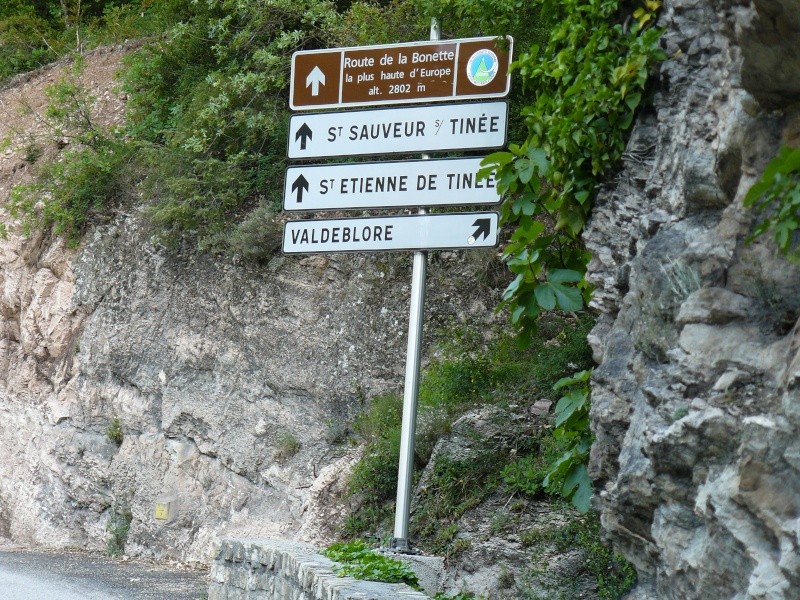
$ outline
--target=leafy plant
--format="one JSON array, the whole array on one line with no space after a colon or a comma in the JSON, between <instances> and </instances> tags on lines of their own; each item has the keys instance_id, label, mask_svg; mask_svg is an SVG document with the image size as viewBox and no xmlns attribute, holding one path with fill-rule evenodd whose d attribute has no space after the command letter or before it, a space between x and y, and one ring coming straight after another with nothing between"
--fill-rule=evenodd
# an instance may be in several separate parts
<instances>
[{"instance_id":1,"label":"leafy plant","mask_svg":"<svg viewBox=\"0 0 800 600\"><path fill-rule=\"evenodd\" d=\"M510 490L534 497L543 491L543 481L549 472L550 465L558 456L559 447L553 437L546 437L539 441L538 449L532 454L518 459L504 466L500 474L505 484Z\"/></svg>"},{"instance_id":2,"label":"leafy plant","mask_svg":"<svg viewBox=\"0 0 800 600\"><path fill-rule=\"evenodd\" d=\"M75 144L57 160L46 162L40 167L37 178L33 182L15 186L11 191L8 208L11 215L22 219L23 231L28 236L32 230L51 227L55 234L65 236L72 247L78 246L84 228L128 191L127 179L134 171L133 165L136 154L133 145L117 137L114 132L104 131L93 122L92 113L95 100L78 82L77 77L83 68L83 60L76 57L67 75L45 89L48 101L44 114L49 134L58 142L67 139ZM26 161L35 162L43 151L37 142L31 142L26 150Z\"/></svg>"},{"instance_id":3,"label":"leafy plant","mask_svg":"<svg viewBox=\"0 0 800 600\"><path fill-rule=\"evenodd\" d=\"M438 440L449 433L451 424L469 409L485 404L524 407L542 398L558 398L552 386L564 373L591 365L591 353L585 338L593 323L592 317L586 314L575 316L544 315L534 338L537 343L524 350L519 349L508 333L498 335L487 345L482 334L460 326L446 329L438 337L443 339L437 360L432 361L421 375L415 467L418 471L427 464ZM537 490L558 450L550 434L538 438L531 434L519 439L476 441L478 459L436 467L434 485L422 497L419 511L428 515L414 521L420 525L414 532L429 547L450 551L454 538L445 533L455 518L502 482L513 491ZM380 532L391 516L396 489L402 407L402 399L394 394L372 399L367 410L355 419L353 430L367 443L364 456L355 467L348 484L350 493L359 497L362 503L346 519L345 535L349 537ZM453 483L462 480L473 482L465 488ZM519 466L503 467L520 460Z\"/></svg>"},{"instance_id":4,"label":"leafy plant","mask_svg":"<svg viewBox=\"0 0 800 600\"><path fill-rule=\"evenodd\" d=\"M648 2L628 29L620 21L620 3L616 0L601 0L587 4L581 0L543 0L537 4L551 35L542 45L535 45L512 65L525 90L531 93L534 101L521 108L528 130L526 139L484 159L484 174L494 173L499 191L507 195L502 210L503 223L515 225L503 257L516 277L505 292L500 306L509 308L512 323L520 329L520 344L528 345L541 310L579 311L591 291L583 278L589 257L578 239L587 219L598 182L616 163L625 148L625 137L643 93L651 64L665 56L658 46L660 31L646 28L658 6Z\"/></svg>"},{"instance_id":5,"label":"leafy plant","mask_svg":"<svg viewBox=\"0 0 800 600\"><path fill-rule=\"evenodd\" d=\"M586 370L560 380L554 386L555 390L567 389L567 393L559 399L555 409L555 425L553 436L564 453L550 465L550 470L541 484L549 493L557 493L570 500L581 513L589 511L592 492L592 485L586 466L593 437L589 427L589 417L590 399L589 380L592 370Z\"/></svg>"},{"instance_id":6,"label":"leafy plant","mask_svg":"<svg viewBox=\"0 0 800 600\"><path fill-rule=\"evenodd\" d=\"M760 178L750 189L744 199L744 206L753 208L762 218L747 240L751 241L770 231L780 251L792 262L800 263L800 252L795 237L795 233L800 225L800 148L783 147L767 166Z\"/></svg>"},{"instance_id":7,"label":"leafy plant","mask_svg":"<svg viewBox=\"0 0 800 600\"><path fill-rule=\"evenodd\" d=\"M167 27L176 22L190 0L4 0L0 5L0 80L42 66L59 58L70 52L81 52L101 44L111 44L163 31Z\"/></svg>"},{"instance_id":8,"label":"leafy plant","mask_svg":"<svg viewBox=\"0 0 800 600\"><path fill-rule=\"evenodd\" d=\"M99 144L94 148L86 148L71 150L64 155L64 161L46 163L40 171L38 180L31 183L18 185L12 189L8 206L11 216L22 217L23 231L27 236L33 230L52 226L53 232L66 237L71 247L76 247L80 241L82 233L94 216L100 214L124 192L125 188L118 175L133 158L129 147L110 140Z\"/></svg>"},{"instance_id":9,"label":"leafy plant","mask_svg":"<svg viewBox=\"0 0 800 600\"><path fill-rule=\"evenodd\" d=\"M426 486L418 492L419 502L411 523L412 530L424 543L427 550L444 556L453 556L458 549L454 542L458 531L457 520L468 510L475 507L497 487L499 481L498 464L506 460L509 454L493 446L491 442L484 440L463 459L457 459L447 456L439 456L433 465L432 473Z\"/></svg>"},{"instance_id":10,"label":"leafy plant","mask_svg":"<svg viewBox=\"0 0 800 600\"><path fill-rule=\"evenodd\" d=\"M368 547L363 541L358 540L350 542L333 544L322 552L326 556L332 560L343 564L337 571L338 576L351 576L358 579L391 583L404 583L417 590L421 589L416 575L406 563L381 554Z\"/></svg>"}]
</instances>

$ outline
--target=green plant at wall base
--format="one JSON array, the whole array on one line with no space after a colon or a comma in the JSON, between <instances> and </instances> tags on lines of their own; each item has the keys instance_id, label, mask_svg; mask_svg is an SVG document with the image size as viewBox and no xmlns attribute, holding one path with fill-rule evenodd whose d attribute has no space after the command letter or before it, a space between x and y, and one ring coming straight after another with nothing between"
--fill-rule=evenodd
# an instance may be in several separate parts
<instances>
[{"instance_id":1,"label":"green plant at wall base","mask_svg":"<svg viewBox=\"0 0 800 600\"><path fill-rule=\"evenodd\" d=\"M350 542L333 544L321 553L332 560L343 564L337 571L338 576L350 576L358 579L391 583L404 583L418 590L421 589L416 575L406 563L383 555L374 551L362 541L358 540Z\"/></svg>"},{"instance_id":2,"label":"green plant at wall base","mask_svg":"<svg viewBox=\"0 0 800 600\"><path fill-rule=\"evenodd\" d=\"M792 262L800 263L800 249L795 238L795 233L800 225L800 148L783 147L772 161L768 164L759 180L751 187L744 199L744 205L754 209L764 219L758 223L748 241L752 241L770 230L780 251Z\"/></svg>"},{"instance_id":3,"label":"green plant at wall base","mask_svg":"<svg viewBox=\"0 0 800 600\"><path fill-rule=\"evenodd\" d=\"M132 513L129 507L121 505L114 504L111 509L109 520L106 527L109 537L107 541L107 552L109 556L121 556L124 552L125 545L127 541L129 531L132 520Z\"/></svg>"},{"instance_id":4,"label":"green plant at wall base","mask_svg":"<svg viewBox=\"0 0 800 600\"><path fill-rule=\"evenodd\" d=\"M592 485L586 466L593 437L589 427L589 417L590 399L589 380L592 370L587 370L557 381L554 390L566 390L566 394L559 399L555 409L555 427L552 435L564 453L550 465L550 469L541 484L548 492L559 494L570 501L581 513L589 511L592 492Z\"/></svg>"},{"instance_id":5,"label":"green plant at wall base","mask_svg":"<svg viewBox=\"0 0 800 600\"><path fill-rule=\"evenodd\" d=\"M664 56L657 43L662 32L648 27L659 5L652 1L639 9L633 24L626 28L619 1L543 0L537 4L551 31L547 42L522 54L511 67L526 90L533 96L533 102L521 108L529 133L522 143L510 144L508 150L492 154L485 159L483 174L495 173L498 190L507 196L502 209L503 222L515 226L503 257L516 277L505 292L501 305L509 308L512 322L520 329L520 343L528 343L541 310L579 311L591 290L583 279L589 256L578 239L588 216L598 182L617 163L625 148L626 133L633 123L634 114L641 101L650 67Z\"/></svg>"}]
</instances>

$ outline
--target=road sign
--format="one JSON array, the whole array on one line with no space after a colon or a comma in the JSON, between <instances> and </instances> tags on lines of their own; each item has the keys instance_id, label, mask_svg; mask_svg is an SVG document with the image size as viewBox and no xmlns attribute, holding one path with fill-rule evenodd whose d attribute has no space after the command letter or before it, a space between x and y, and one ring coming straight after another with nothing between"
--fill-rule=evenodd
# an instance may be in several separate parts
<instances>
[{"instance_id":1,"label":"road sign","mask_svg":"<svg viewBox=\"0 0 800 600\"><path fill-rule=\"evenodd\" d=\"M296 52L292 58L290 94L290 107L294 110L440 101L505 97L509 93L510 79L508 72L512 54L513 38L498 43L498 38L487 37L455 40L343 48Z\"/></svg>"},{"instance_id":2,"label":"road sign","mask_svg":"<svg viewBox=\"0 0 800 600\"><path fill-rule=\"evenodd\" d=\"M495 148L505 146L507 125L507 104L502 101L490 102L440 105L310 114L296 114L291 117L288 150L288 158L315 158L324 157Z\"/></svg>"},{"instance_id":3,"label":"road sign","mask_svg":"<svg viewBox=\"0 0 800 600\"><path fill-rule=\"evenodd\" d=\"M343 252L364 252L410 250L429 250L492 247L498 244L498 212L476 212L449 214L424 214L382 217L292 221L287 222L284 229L283 250L284 254L309 254Z\"/></svg>"},{"instance_id":4,"label":"road sign","mask_svg":"<svg viewBox=\"0 0 800 600\"><path fill-rule=\"evenodd\" d=\"M483 180L477 177L482 157L467 158L298 166L288 168L286 172L283 209L287 211L349 210L426 206L497 204L501 200L493 174Z\"/></svg>"}]
</instances>

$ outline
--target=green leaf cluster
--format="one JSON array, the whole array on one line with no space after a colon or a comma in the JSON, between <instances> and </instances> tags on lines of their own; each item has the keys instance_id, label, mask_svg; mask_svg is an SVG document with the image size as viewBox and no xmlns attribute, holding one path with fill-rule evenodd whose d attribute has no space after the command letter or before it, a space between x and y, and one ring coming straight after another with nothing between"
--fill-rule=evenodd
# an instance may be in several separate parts
<instances>
[{"instance_id":1,"label":"green leaf cluster","mask_svg":"<svg viewBox=\"0 0 800 600\"><path fill-rule=\"evenodd\" d=\"M110 509L109 519L106 525L106 530L109 535L107 542L107 554L110 556L119 556L123 555L133 517L132 512L128 504L121 504L115 503Z\"/></svg>"},{"instance_id":2,"label":"green leaf cluster","mask_svg":"<svg viewBox=\"0 0 800 600\"><path fill-rule=\"evenodd\" d=\"M404 583L415 589L420 590L419 582L417 577L408 564L376 552L362 541L358 540L350 542L333 544L321 553L332 560L343 564L337 571L338 576L350 576L358 579L391 583Z\"/></svg>"},{"instance_id":3,"label":"green leaf cluster","mask_svg":"<svg viewBox=\"0 0 800 600\"><path fill-rule=\"evenodd\" d=\"M539 18L549 32L547 39L525 51L511 67L530 99L521 109L527 130L526 140L485 158L483 175L494 174L499 190L507 196L502 208L503 223L514 227L503 255L515 278L505 291L501 305L509 308L512 322L520 329L520 343L527 344L542 310L579 311L591 292L583 277L590 256L579 242L599 182L614 167L624 150L626 137L643 94L650 67L664 56L658 45L660 31L643 26L653 19L642 16L630 26L623 23L626 14L617 0L541 0L537 3ZM650 16L658 7L652 1L644 8Z\"/></svg>"},{"instance_id":4,"label":"green leaf cluster","mask_svg":"<svg viewBox=\"0 0 800 600\"><path fill-rule=\"evenodd\" d=\"M592 485L586 466L593 438L589 426L590 393L589 384L591 370L586 370L560 380L554 386L555 390L565 390L555 407L555 427L552 435L563 452L551 465L542 485L548 492L559 494L572 503L581 513L589 511L592 492Z\"/></svg>"},{"instance_id":5,"label":"green leaf cluster","mask_svg":"<svg viewBox=\"0 0 800 600\"><path fill-rule=\"evenodd\" d=\"M500 473L504 483L510 490L536 498L544 489L542 482L548 474L550 465L559 455L559 448L554 439L545 437L540 441L534 453L520 458L504 466Z\"/></svg>"},{"instance_id":6,"label":"green leaf cluster","mask_svg":"<svg viewBox=\"0 0 800 600\"><path fill-rule=\"evenodd\" d=\"M800 224L800 148L782 147L776 156L769 162L760 178L750 189L744 199L744 205L753 209L762 217L747 240L751 241L770 231L774 240L781 252L792 262L800 263L800 249L795 234Z\"/></svg>"},{"instance_id":7,"label":"green leaf cluster","mask_svg":"<svg viewBox=\"0 0 800 600\"><path fill-rule=\"evenodd\" d=\"M122 139L116 132L104 130L96 125L92 118L92 111L95 101L77 81L83 66L82 60L78 56L66 76L44 89L49 102L43 115L50 134L58 144L71 144L58 160L48 161L38 167L37 177L30 183L14 186L7 207L12 216L21 218L24 232L27 236L34 230L50 227L56 235L63 235L72 248L77 245L86 226L100 216L104 215L111 204L129 191L129 178L134 170L135 158L134 146ZM37 161L42 149L33 143L26 151L26 159L32 163Z\"/></svg>"}]
</instances>

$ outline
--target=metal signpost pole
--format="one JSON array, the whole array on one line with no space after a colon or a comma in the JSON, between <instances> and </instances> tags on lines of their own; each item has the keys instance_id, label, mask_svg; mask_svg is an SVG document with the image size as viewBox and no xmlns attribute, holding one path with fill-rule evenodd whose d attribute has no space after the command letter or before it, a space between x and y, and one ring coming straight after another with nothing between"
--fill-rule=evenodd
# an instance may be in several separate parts
<instances>
[{"instance_id":1,"label":"metal signpost pole","mask_svg":"<svg viewBox=\"0 0 800 600\"><path fill-rule=\"evenodd\" d=\"M406 372L405 379L401 435L394 534L391 543L392 550L403 553L411 551L408 536L412 487L418 396L426 285L427 252L414 252L413 263ZM441 40L441 31L437 19L431 19L430 41ZM425 214L425 209L419 208L419 214ZM429 155L422 155L426 160Z\"/></svg>"}]
</instances>

